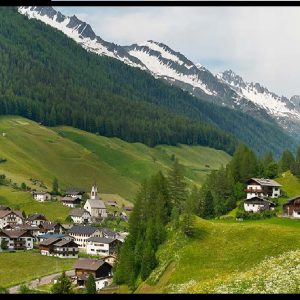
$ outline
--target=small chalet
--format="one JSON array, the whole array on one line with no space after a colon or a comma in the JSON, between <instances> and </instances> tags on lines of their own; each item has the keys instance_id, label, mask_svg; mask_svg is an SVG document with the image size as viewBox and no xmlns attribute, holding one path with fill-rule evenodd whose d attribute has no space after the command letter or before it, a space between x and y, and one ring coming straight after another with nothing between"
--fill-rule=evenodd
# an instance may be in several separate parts
<instances>
[{"instance_id":1,"label":"small chalet","mask_svg":"<svg viewBox=\"0 0 300 300\"><path fill-rule=\"evenodd\" d=\"M102 237L103 235L102 231L98 228L89 226L85 226L75 225L68 231L68 235L72 237L74 240L79 246L79 248L86 248L86 240L91 237Z\"/></svg>"},{"instance_id":2,"label":"small chalet","mask_svg":"<svg viewBox=\"0 0 300 300\"><path fill-rule=\"evenodd\" d=\"M289 199L284 205L283 203L283 215L288 217L295 218L300 218L300 195L294 197Z\"/></svg>"},{"instance_id":3,"label":"small chalet","mask_svg":"<svg viewBox=\"0 0 300 300\"><path fill-rule=\"evenodd\" d=\"M265 197L278 198L280 195L280 189L281 185L275 181L270 179L260 178L252 178L248 180L246 192L247 192L247 199L249 199L253 197L259 197L263 198Z\"/></svg>"},{"instance_id":4,"label":"small chalet","mask_svg":"<svg viewBox=\"0 0 300 300\"><path fill-rule=\"evenodd\" d=\"M0 243L4 240L7 244L8 249L11 250L26 250L33 249L33 246L34 238L30 232L27 230L11 229L9 230L0 230Z\"/></svg>"},{"instance_id":5,"label":"small chalet","mask_svg":"<svg viewBox=\"0 0 300 300\"><path fill-rule=\"evenodd\" d=\"M55 233L60 234L65 232L63 231L65 231L63 227L60 223L47 221L45 222L43 222L40 226L40 232L41 234L48 233Z\"/></svg>"},{"instance_id":6,"label":"small chalet","mask_svg":"<svg viewBox=\"0 0 300 300\"><path fill-rule=\"evenodd\" d=\"M84 224L91 223L91 216L89 212L87 210L79 208L75 208L70 211L69 215L74 223L79 224Z\"/></svg>"},{"instance_id":7,"label":"small chalet","mask_svg":"<svg viewBox=\"0 0 300 300\"><path fill-rule=\"evenodd\" d=\"M10 228L13 229L24 230L29 231L36 241L37 239L37 238L40 233L40 227L36 225L24 224L17 224L19 225L15 225L12 227Z\"/></svg>"},{"instance_id":8,"label":"small chalet","mask_svg":"<svg viewBox=\"0 0 300 300\"><path fill-rule=\"evenodd\" d=\"M106 204L112 207L118 207L118 205L116 201L114 200L109 200L105 203L108 203Z\"/></svg>"},{"instance_id":9,"label":"small chalet","mask_svg":"<svg viewBox=\"0 0 300 300\"><path fill-rule=\"evenodd\" d=\"M39 191L41 192L35 191L33 191L32 194L34 199L40 202L42 202L46 201L51 200L51 194L47 192Z\"/></svg>"},{"instance_id":10,"label":"small chalet","mask_svg":"<svg viewBox=\"0 0 300 300\"><path fill-rule=\"evenodd\" d=\"M275 206L276 205L272 202L259 197L251 197L253 198L244 200L244 210L248 212L257 212L265 210L274 210Z\"/></svg>"},{"instance_id":11,"label":"small chalet","mask_svg":"<svg viewBox=\"0 0 300 300\"><path fill-rule=\"evenodd\" d=\"M32 214L28 216L25 222L30 225L40 226L41 225L48 220L46 218L44 215L35 213L36 214Z\"/></svg>"},{"instance_id":12,"label":"small chalet","mask_svg":"<svg viewBox=\"0 0 300 300\"><path fill-rule=\"evenodd\" d=\"M18 224L23 224L24 220L25 219L20 211L8 210L0 210L0 230L8 225L11 225L12 227Z\"/></svg>"},{"instance_id":13,"label":"small chalet","mask_svg":"<svg viewBox=\"0 0 300 300\"><path fill-rule=\"evenodd\" d=\"M97 219L102 218L100 219L107 218L107 214L106 207L103 201L99 199L97 188L98 187L94 184L92 187L91 194L91 198L87 200L84 206L84 209L88 211L93 219Z\"/></svg>"},{"instance_id":14,"label":"small chalet","mask_svg":"<svg viewBox=\"0 0 300 300\"><path fill-rule=\"evenodd\" d=\"M75 188L68 188L65 193L66 198L67 197L78 198L81 200L84 193L84 190L83 189L77 188L73 187Z\"/></svg>"},{"instance_id":15,"label":"small chalet","mask_svg":"<svg viewBox=\"0 0 300 300\"><path fill-rule=\"evenodd\" d=\"M64 258L77 258L78 256L78 244L75 243L72 239L68 238L57 238L53 237L45 240L39 243L39 248L40 250L42 255L53 256Z\"/></svg>"},{"instance_id":16,"label":"small chalet","mask_svg":"<svg viewBox=\"0 0 300 300\"><path fill-rule=\"evenodd\" d=\"M66 197L62 197L61 200L62 204L69 207L74 208L81 203L81 199L79 197L75 197L65 196Z\"/></svg>"},{"instance_id":17,"label":"small chalet","mask_svg":"<svg viewBox=\"0 0 300 300\"><path fill-rule=\"evenodd\" d=\"M92 237L86 240L87 243L86 250L87 255L88 254L95 255L100 255L104 256L111 255L116 255L118 250L118 248L122 243L120 240L112 238L98 237Z\"/></svg>"},{"instance_id":18,"label":"small chalet","mask_svg":"<svg viewBox=\"0 0 300 300\"><path fill-rule=\"evenodd\" d=\"M112 265L102 260L93 259L87 258L79 258L74 266L75 270L75 274L77 285L80 287L84 287L90 273L94 276L96 285L96 290L100 290L105 287L109 285L112 281Z\"/></svg>"}]
</instances>

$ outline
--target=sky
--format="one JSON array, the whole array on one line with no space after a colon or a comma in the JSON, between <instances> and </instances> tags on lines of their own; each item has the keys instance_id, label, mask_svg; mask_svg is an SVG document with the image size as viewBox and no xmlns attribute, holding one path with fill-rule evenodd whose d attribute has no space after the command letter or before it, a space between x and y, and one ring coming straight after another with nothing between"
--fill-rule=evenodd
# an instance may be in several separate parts
<instances>
[{"instance_id":1,"label":"sky","mask_svg":"<svg viewBox=\"0 0 300 300\"><path fill-rule=\"evenodd\" d=\"M179 52L195 63L199 63L203 65L215 74L230 68L236 73L244 78L246 82L258 82L276 94L290 97L296 94L300 95L300 7L282 7L278 6L266 7L245 7L241 6L231 7L222 6L216 7L211 6L185 7L168 6L162 7L121 6L117 7L109 6L87 7L53 7L68 16L74 15L91 25L95 33L105 40L121 45L128 45L149 40L165 43L174 50Z\"/></svg>"}]
</instances>

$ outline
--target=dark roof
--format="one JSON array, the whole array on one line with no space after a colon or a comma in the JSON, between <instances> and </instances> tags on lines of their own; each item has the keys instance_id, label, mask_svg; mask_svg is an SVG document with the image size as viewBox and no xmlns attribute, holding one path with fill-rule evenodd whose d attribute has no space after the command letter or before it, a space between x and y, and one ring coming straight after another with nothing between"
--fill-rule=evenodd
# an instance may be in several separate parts
<instances>
[{"instance_id":1,"label":"dark roof","mask_svg":"<svg viewBox=\"0 0 300 300\"><path fill-rule=\"evenodd\" d=\"M248 180L248 183L252 181L254 181L263 186L270 186L279 187L283 185L281 185L275 181L271 179L261 178L252 178Z\"/></svg>"},{"instance_id":2,"label":"dark roof","mask_svg":"<svg viewBox=\"0 0 300 300\"><path fill-rule=\"evenodd\" d=\"M282 205L284 206L292 203L296 200L300 200L300 195L296 195L298 196L295 196L287 200L287 202Z\"/></svg>"},{"instance_id":3,"label":"dark roof","mask_svg":"<svg viewBox=\"0 0 300 300\"><path fill-rule=\"evenodd\" d=\"M91 237L89 238L85 241L92 242L97 242L105 244L109 244L116 240L117 239L112 238L98 237Z\"/></svg>"},{"instance_id":4,"label":"dark roof","mask_svg":"<svg viewBox=\"0 0 300 300\"><path fill-rule=\"evenodd\" d=\"M11 208L7 206L4 206L0 205L0 210L11 210Z\"/></svg>"},{"instance_id":5,"label":"dark roof","mask_svg":"<svg viewBox=\"0 0 300 300\"><path fill-rule=\"evenodd\" d=\"M53 237L49 238L48 238L39 243L40 246L48 246L60 241L61 241L61 238Z\"/></svg>"},{"instance_id":6,"label":"dark roof","mask_svg":"<svg viewBox=\"0 0 300 300\"><path fill-rule=\"evenodd\" d=\"M69 214L70 216L74 216L81 217L84 213L88 213L90 215L88 211L84 209L79 208L75 208L71 210Z\"/></svg>"},{"instance_id":7,"label":"dark roof","mask_svg":"<svg viewBox=\"0 0 300 300\"><path fill-rule=\"evenodd\" d=\"M72 243L70 244L76 247L80 246L71 239L69 239L65 238L61 240L54 244L54 246L61 247L62 247L66 245Z\"/></svg>"},{"instance_id":8,"label":"dark roof","mask_svg":"<svg viewBox=\"0 0 300 300\"><path fill-rule=\"evenodd\" d=\"M37 230L37 231L41 229L37 226L33 226L29 224L17 224L19 225L15 225L14 228L26 230Z\"/></svg>"},{"instance_id":9,"label":"dark roof","mask_svg":"<svg viewBox=\"0 0 300 300\"><path fill-rule=\"evenodd\" d=\"M47 221L45 220L47 220L45 216L41 214L39 214L35 213L37 214L32 214L27 217L27 221L43 220Z\"/></svg>"},{"instance_id":10,"label":"dark roof","mask_svg":"<svg viewBox=\"0 0 300 300\"><path fill-rule=\"evenodd\" d=\"M105 262L102 260L93 259L87 258L79 258L74 266L75 269L81 269L93 271L97 271Z\"/></svg>"},{"instance_id":11,"label":"dark roof","mask_svg":"<svg viewBox=\"0 0 300 300\"><path fill-rule=\"evenodd\" d=\"M48 221L46 222L45 222L42 224L42 228L45 229L51 229L58 225L61 226L60 223L54 222L53 223Z\"/></svg>"},{"instance_id":12,"label":"dark roof","mask_svg":"<svg viewBox=\"0 0 300 300\"><path fill-rule=\"evenodd\" d=\"M276 206L274 205L276 204L268 200L266 200L262 198L256 196L254 197L253 197L249 199L245 199L244 202L254 204L268 204Z\"/></svg>"},{"instance_id":13,"label":"dark roof","mask_svg":"<svg viewBox=\"0 0 300 300\"><path fill-rule=\"evenodd\" d=\"M33 191L32 194L40 194L42 195L47 194L51 194L49 192L41 191Z\"/></svg>"},{"instance_id":14,"label":"dark roof","mask_svg":"<svg viewBox=\"0 0 300 300\"><path fill-rule=\"evenodd\" d=\"M133 206L125 206L124 209L128 211L129 211L133 210Z\"/></svg>"},{"instance_id":15,"label":"dark roof","mask_svg":"<svg viewBox=\"0 0 300 300\"><path fill-rule=\"evenodd\" d=\"M75 198L66 196L60 199L62 200L60 201L65 202L76 202L80 201L80 198Z\"/></svg>"},{"instance_id":16,"label":"dark roof","mask_svg":"<svg viewBox=\"0 0 300 300\"><path fill-rule=\"evenodd\" d=\"M55 234L48 233L44 234L38 235L38 239L43 239L52 238L56 237L54 238L60 238L65 237L65 234Z\"/></svg>"},{"instance_id":17,"label":"dark roof","mask_svg":"<svg viewBox=\"0 0 300 300\"><path fill-rule=\"evenodd\" d=\"M27 237L33 237L29 231L27 230L11 229L13 230L2 230L2 232L6 235L11 238L18 238L24 235Z\"/></svg>"},{"instance_id":18,"label":"dark roof","mask_svg":"<svg viewBox=\"0 0 300 300\"><path fill-rule=\"evenodd\" d=\"M98 230L98 228L89 226L85 226L75 225L77 226L73 226L68 232L70 234L81 234L90 235L94 233L94 232Z\"/></svg>"},{"instance_id":19,"label":"dark roof","mask_svg":"<svg viewBox=\"0 0 300 300\"><path fill-rule=\"evenodd\" d=\"M71 194L75 195L82 194L85 192L84 189L80 188L72 187L68 188L67 188L65 192L67 194Z\"/></svg>"}]
</instances>

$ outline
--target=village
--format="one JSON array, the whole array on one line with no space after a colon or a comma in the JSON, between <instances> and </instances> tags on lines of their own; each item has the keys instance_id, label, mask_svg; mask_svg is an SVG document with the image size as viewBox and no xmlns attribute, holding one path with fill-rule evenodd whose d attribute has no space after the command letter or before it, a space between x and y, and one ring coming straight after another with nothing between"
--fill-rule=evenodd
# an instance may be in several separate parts
<instances>
[{"instance_id":1,"label":"village","mask_svg":"<svg viewBox=\"0 0 300 300\"><path fill-rule=\"evenodd\" d=\"M117 257L119 250L129 232L123 231L117 232L105 227L101 226L101 222L109 218L119 218L127 222L128 216L134 207L130 206L124 207L119 214L116 209L109 213L107 207L115 208L119 206L116 200L108 200L104 202L99 195L96 182L92 187L89 198L85 202L82 208L79 207L83 199L84 191L76 188L67 189L65 195L60 198L61 204L72 208L68 217L73 224L62 224L58 222L50 222L43 214L37 213L31 214L26 217L19 211L6 206L0 206L0 251L12 252L38 249L41 255L63 258L77 258L74 268L75 274L71 279L78 289L84 288L89 274L92 273L94 277L97 292L112 283L112 269ZM40 202L51 201L52 195L44 191L32 191L32 196L35 200Z\"/></svg>"},{"instance_id":2,"label":"village","mask_svg":"<svg viewBox=\"0 0 300 300\"><path fill-rule=\"evenodd\" d=\"M113 283L113 267L116 261L118 253L128 234L126 231L114 231L101 225L102 221L109 217L114 218L118 217L127 222L129 215L133 208L132 206L123 207L121 212L113 211L109 213L107 207L116 208L119 204L113 200L101 201L96 183L91 188L90 196L83 202L85 192L77 188L67 189L64 195L60 198L61 204L72 208L68 217L72 224L64 224L49 221L43 214L37 213L24 216L21 211L15 210L5 206L0 206L0 233L1 251L14 252L13 251L38 249L40 255L64 258L73 258L78 259L74 265L74 276L70 277L79 290L84 288L89 274L93 274L97 292L107 287ZM277 204L273 201L282 195L281 190L281 185L272 179L258 178L252 178L248 180L246 189L247 197L242 201L244 212L254 214L266 211L274 211ZM287 200L283 207L283 213L280 217L300 218L300 195ZM39 202L51 201L53 195L44 191L31 191L32 197Z\"/></svg>"}]
</instances>

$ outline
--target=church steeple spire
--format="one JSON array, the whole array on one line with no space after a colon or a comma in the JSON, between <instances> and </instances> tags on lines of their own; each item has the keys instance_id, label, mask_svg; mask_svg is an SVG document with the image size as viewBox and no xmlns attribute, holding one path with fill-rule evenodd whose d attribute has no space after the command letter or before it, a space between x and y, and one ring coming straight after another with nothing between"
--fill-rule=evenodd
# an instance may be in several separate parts
<instances>
[{"instance_id":1,"label":"church steeple spire","mask_svg":"<svg viewBox=\"0 0 300 300\"><path fill-rule=\"evenodd\" d=\"M98 193L97 185L96 184L96 180L95 180L91 190L91 199L94 200L99 200Z\"/></svg>"}]
</instances>

